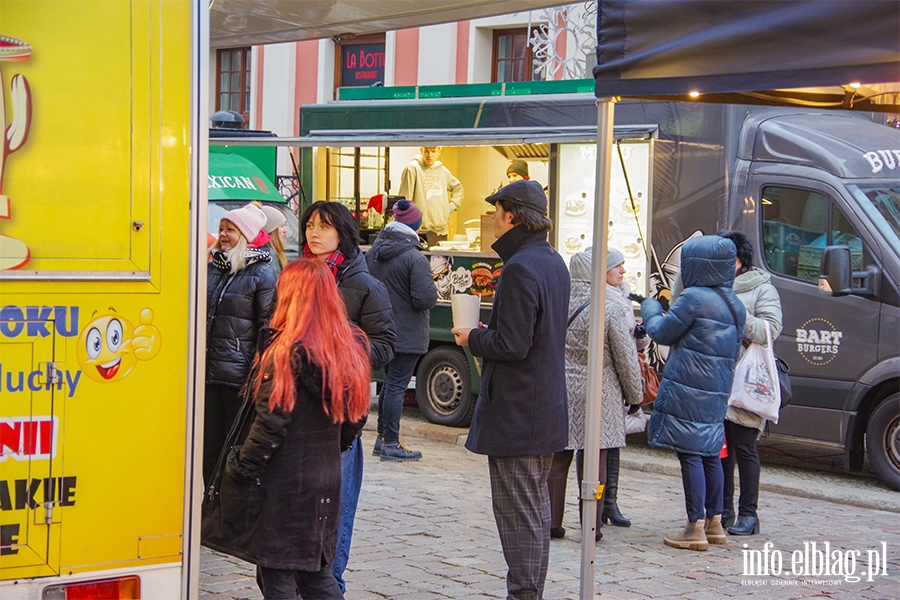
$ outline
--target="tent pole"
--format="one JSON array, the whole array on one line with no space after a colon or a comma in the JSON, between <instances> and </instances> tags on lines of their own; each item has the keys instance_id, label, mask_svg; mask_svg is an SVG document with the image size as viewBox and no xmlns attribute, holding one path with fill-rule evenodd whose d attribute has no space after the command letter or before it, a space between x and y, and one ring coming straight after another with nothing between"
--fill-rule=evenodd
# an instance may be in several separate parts
<instances>
[{"instance_id":1,"label":"tent pole","mask_svg":"<svg viewBox=\"0 0 900 600\"><path fill-rule=\"evenodd\" d=\"M594 599L594 571L596 519L597 511L602 509L602 500L599 507L598 502L604 488L598 480L601 421L601 404L605 330L604 323L605 315L607 256L609 208L609 194L611 170L611 149L613 138L614 116L614 98L600 98L597 102L598 110L596 148L597 161L596 168L592 260L592 290L591 295L588 364L588 379L586 405L586 423L584 457L584 480L579 491L582 504L582 531L580 599L585 600Z\"/></svg>"}]
</instances>

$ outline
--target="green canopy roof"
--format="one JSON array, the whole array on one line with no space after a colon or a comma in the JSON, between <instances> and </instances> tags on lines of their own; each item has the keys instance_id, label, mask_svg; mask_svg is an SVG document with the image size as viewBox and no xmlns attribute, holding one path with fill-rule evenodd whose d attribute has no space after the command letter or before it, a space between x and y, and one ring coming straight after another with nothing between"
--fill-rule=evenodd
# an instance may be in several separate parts
<instances>
[{"instance_id":1,"label":"green canopy roof","mask_svg":"<svg viewBox=\"0 0 900 600\"><path fill-rule=\"evenodd\" d=\"M229 153L209 153L208 193L209 200L233 200L250 201L254 200L285 203L284 199L275 186L262 172L257 166L250 161L238 155Z\"/></svg>"}]
</instances>

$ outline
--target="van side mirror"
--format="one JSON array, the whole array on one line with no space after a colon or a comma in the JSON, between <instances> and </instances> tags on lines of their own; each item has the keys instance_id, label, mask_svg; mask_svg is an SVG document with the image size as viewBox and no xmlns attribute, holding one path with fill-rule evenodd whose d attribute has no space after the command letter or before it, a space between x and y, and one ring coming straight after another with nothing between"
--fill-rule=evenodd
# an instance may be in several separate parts
<instances>
[{"instance_id":1,"label":"van side mirror","mask_svg":"<svg viewBox=\"0 0 900 600\"><path fill-rule=\"evenodd\" d=\"M856 272L852 271L852 260L850 247L842 246L829 246L825 248L822 257L818 285L819 291L836 296L851 295L872 296L877 295L880 271L875 267L870 267L865 271ZM852 279L862 279L862 287L852 287Z\"/></svg>"}]
</instances>

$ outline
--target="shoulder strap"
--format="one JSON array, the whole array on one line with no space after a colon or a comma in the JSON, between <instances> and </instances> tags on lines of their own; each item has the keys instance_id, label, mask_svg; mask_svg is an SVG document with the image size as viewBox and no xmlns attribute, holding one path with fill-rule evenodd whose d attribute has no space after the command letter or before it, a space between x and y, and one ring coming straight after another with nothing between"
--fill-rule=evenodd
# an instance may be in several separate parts
<instances>
[{"instance_id":1,"label":"shoulder strap","mask_svg":"<svg viewBox=\"0 0 900 600\"><path fill-rule=\"evenodd\" d=\"M567 324L567 328L571 326L571 325L577 317L584 309L588 307L590 303L590 299L586 300L572 315L568 320Z\"/></svg>"},{"instance_id":2,"label":"shoulder strap","mask_svg":"<svg viewBox=\"0 0 900 600\"><path fill-rule=\"evenodd\" d=\"M725 295L719 287L712 287L712 289L722 297L726 304L732 316L736 326L738 326L738 320L735 312L731 304Z\"/></svg>"}]
</instances>

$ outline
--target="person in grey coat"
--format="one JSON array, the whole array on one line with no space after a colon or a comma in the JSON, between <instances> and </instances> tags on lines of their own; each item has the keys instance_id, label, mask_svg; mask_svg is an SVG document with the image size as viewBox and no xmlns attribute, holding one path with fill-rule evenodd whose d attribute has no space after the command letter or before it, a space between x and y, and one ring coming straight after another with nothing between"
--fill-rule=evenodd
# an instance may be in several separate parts
<instances>
[{"instance_id":1,"label":"person in grey coat","mask_svg":"<svg viewBox=\"0 0 900 600\"><path fill-rule=\"evenodd\" d=\"M724 472L724 500L723 523L731 535L752 535L759 533L759 521L757 511L759 492L760 461L757 449L757 440L766 422L763 417L735 406L728 406L724 423L728 454L722 461ZM753 266L753 246L746 235L736 230L719 234L736 245L736 275L732 289L746 309L746 321L744 329L744 343L766 344L765 322L769 324L773 343L782 330L782 309L779 295L776 289L770 282L770 275L765 271ZM734 470L736 463L740 476L739 512L736 516L734 509ZM746 348L742 347L742 356Z\"/></svg>"},{"instance_id":2,"label":"person in grey coat","mask_svg":"<svg viewBox=\"0 0 900 600\"><path fill-rule=\"evenodd\" d=\"M725 543L726 537L721 522L723 506L723 472L719 457L724 441L724 419L733 381L734 367L740 355L745 317L745 309L731 289L734 278L736 249L731 241L718 236L699 236L688 240L681 249L681 272L684 290L664 316L659 301L647 298L640 304L647 332L655 342L671 347L648 428L649 446L676 450L681 466L688 523L682 532L665 535L664 543L680 549L706 550L709 543Z\"/></svg>"},{"instance_id":3,"label":"person in grey coat","mask_svg":"<svg viewBox=\"0 0 900 600\"><path fill-rule=\"evenodd\" d=\"M488 456L494 514L507 567L507 597L514 600L534 600L542 597L549 561L550 502L547 483L553 453L565 448L568 436L565 371L565 342L570 280L564 261L546 240L551 223L546 217L547 198L540 183L524 179L505 186L485 201L497 205L493 218L496 241L492 247L504 262L487 328L452 328L457 344L469 347L473 355L484 359L481 386L466 444L470 451Z\"/></svg>"},{"instance_id":4,"label":"person in grey coat","mask_svg":"<svg viewBox=\"0 0 900 600\"><path fill-rule=\"evenodd\" d=\"M422 213L416 205L406 200L400 200L393 207L394 218L379 234L366 256L366 261L370 274L383 283L388 291L397 333L394 358L385 366L385 379L379 396L377 437L373 454L381 457L381 461L409 461L421 459L422 453L406 448L400 440L399 431L404 395L420 357L427 352L429 340L429 312L437 303L437 290L432 277L429 261L420 253L423 249L416 232L422 223Z\"/></svg>"},{"instance_id":5,"label":"person in grey coat","mask_svg":"<svg viewBox=\"0 0 900 600\"><path fill-rule=\"evenodd\" d=\"M586 251L575 254L570 260L571 290L569 305L569 323L566 340L566 375L569 422L569 442L566 450L554 454L549 483L551 506L551 537L560 538L566 534L562 525L565 505L566 485L573 452L576 459L576 473L579 490L583 479L585 430L588 376L589 328L589 303L591 296L591 253ZM606 301L603 375L601 401L601 423L599 473L598 482L607 483L607 456L609 449L625 446L625 424L623 404L639 405L643 398L643 385L634 339L630 330L629 309L608 295ZM608 264L610 272L621 264L616 259L617 249L608 250ZM595 540L601 540L602 511L597 512Z\"/></svg>"}]
</instances>

